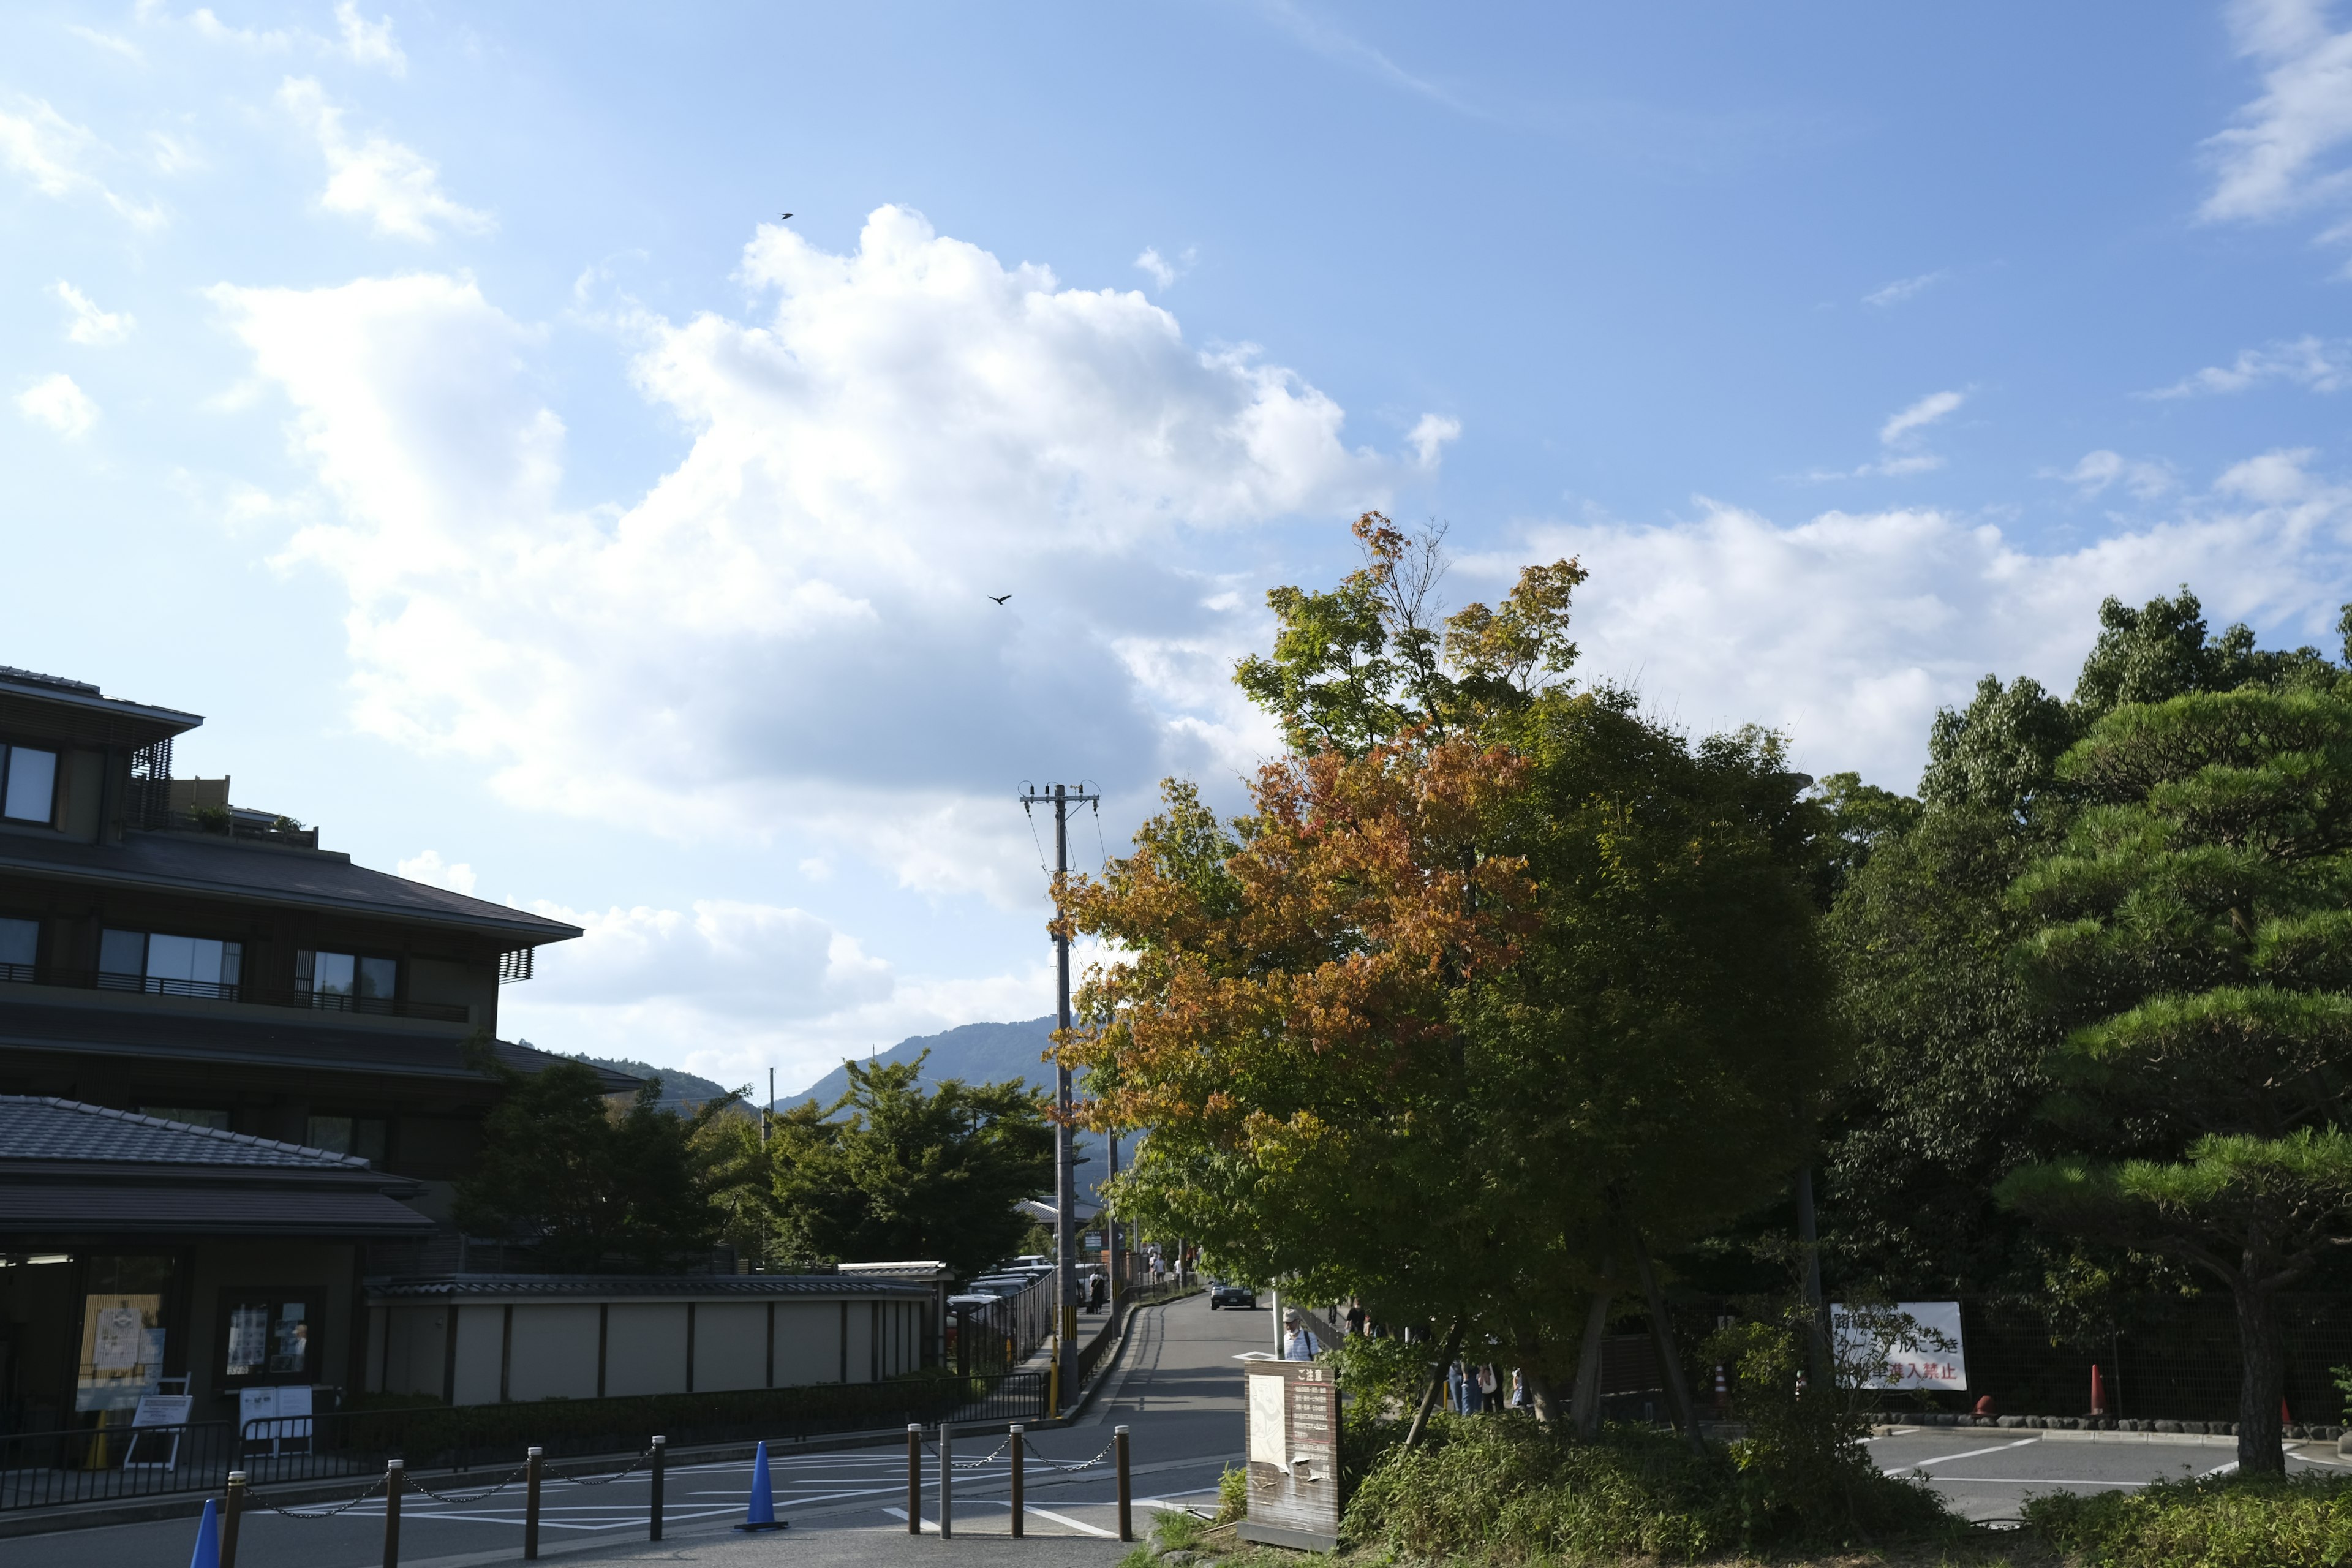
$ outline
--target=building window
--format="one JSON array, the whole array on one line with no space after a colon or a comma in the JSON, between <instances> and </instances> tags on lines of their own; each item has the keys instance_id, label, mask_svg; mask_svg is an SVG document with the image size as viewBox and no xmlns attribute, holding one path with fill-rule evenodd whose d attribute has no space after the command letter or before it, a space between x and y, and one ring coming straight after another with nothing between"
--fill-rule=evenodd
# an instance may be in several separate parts
<instances>
[{"instance_id":1,"label":"building window","mask_svg":"<svg viewBox=\"0 0 2352 1568\"><path fill-rule=\"evenodd\" d=\"M0 917L0 980L29 982L36 980L39 926L37 921Z\"/></svg>"},{"instance_id":2,"label":"building window","mask_svg":"<svg viewBox=\"0 0 2352 1568\"><path fill-rule=\"evenodd\" d=\"M311 997L314 1005L333 1010L368 1012L390 1012L396 994L398 963L396 959L301 949L296 952L295 989Z\"/></svg>"},{"instance_id":3,"label":"building window","mask_svg":"<svg viewBox=\"0 0 2352 1568\"><path fill-rule=\"evenodd\" d=\"M369 1161L372 1165L382 1166L388 1148L388 1122L385 1119L342 1116L310 1116L305 1142L310 1147L333 1153L353 1155Z\"/></svg>"},{"instance_id":4,"label":"building window","mask_svg":"<svg viewBox=\"0 0 2352 1568\"><path fill-rule=\"evenodd\" d=\"M222 1319L226 1332L224 1380L265 1383L309 1383L316 1364L316 1344L311 1330L311 1302L304 1291L230 1291L224 1295Z\"/></svg>"},{"instance_id":5,"label":"building window","mask_svg":"<svg viewBox=\"0 0 2352 1568\"><path fill-rule=\"evenodd\" d=\"M53 820L58 752L21 746L0 746L0 818L47 825Z\"/></svg>"},{"instance_id":6,"label":"building window","mask_svg":"<svg viewBox=\"0 0 2352 1568\"><path fill-rule=\"evenodd\" d=\"M142 990L152 994L235 999L241 979L242 944L238 942L108 928L101 932L99 985L105 990Z\"/></svg>"}]
</instances>

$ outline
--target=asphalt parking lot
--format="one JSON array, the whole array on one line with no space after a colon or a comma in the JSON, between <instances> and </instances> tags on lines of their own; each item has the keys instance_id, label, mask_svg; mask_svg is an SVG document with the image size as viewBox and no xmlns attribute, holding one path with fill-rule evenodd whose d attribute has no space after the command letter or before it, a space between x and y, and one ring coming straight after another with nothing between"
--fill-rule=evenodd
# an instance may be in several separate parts
<instances>
[{"instance_id":1,"label":"asphalt parking lot","mask_svg":"<svg viewBox=\"0 0 2352 1568\"><path fill-rule=\"evenodd\" d=\"M2134 1489L2156 1481L2225 1473L2235 1468L2235 1439L2121 1433L2054 1433L1999 1429L1901 1428L1870 1440L1870 1454L1886 1473L1923 1477L1956 1510L1973 1521L2000 1521L2016 1519L2028 1497L2049 1492ZM2334 1443L2289 1445L2290 1471L2352 1469L2337 1457Z\"/></svg>"}]
</instances>

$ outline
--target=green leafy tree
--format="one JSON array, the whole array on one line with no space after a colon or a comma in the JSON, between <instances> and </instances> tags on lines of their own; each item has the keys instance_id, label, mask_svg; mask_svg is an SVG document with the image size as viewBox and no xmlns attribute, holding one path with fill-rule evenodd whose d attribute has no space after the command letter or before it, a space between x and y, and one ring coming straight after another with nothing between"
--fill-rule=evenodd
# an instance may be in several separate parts
<instances>
[{"instance_id":1,"label":"green leafy tree","mask_svg":"<svg viewBox=\"0 0 2352 1568\"><path fill-rule=\"evenodd\" d=\"M2024 971L2040 1004L2073 1028L2048 1065L2059 1086L2042 1108L2072 1151L2012 1173L2000 1187L2002 1200L2061 1230L2169 1255L2228 1289L2235 1305L2243 1369L2238 1417L2239 1461L2245 1470L2280 1472L2284 1358L2275 1298L2352 1237L2352 695L2248 688L2116 708L2062 758L2057 773L2085 802L2063 843L2017 879L2010 899L2039 924L2021 950Z\"/></svg>"},{"instance_id":2,"label":"green leafy tree","mask_svg":"<svg viewBox=\"0 0 2352 1568\"><path fill-rule=\"evenodd\" d=\"M1054 1173L1054 1138L1045 1095L1017 1079L975 1085L950 1079L926 1089L919 1078L925 1056L910 1063L845 1064L850 1083L831 1105L803 1104L772 1118L764 1148L756 1123L730 1125L723 1133L730 1191L741 1200L738 1226L757 1226L769 1254L782 1265L929 1258L945 1261L963 1278L981 1273L1019 1249L1032 1223L1014 1205L1050 1188Z\"/></svg>"},{"instance_id":3,"label":"green leafy tree","mask_svg":"<svg viewBox=\"0 0 2352 1568\"><path fill-rule=\"evenodd\" d=\"M469 1233L531 1241L541 1261L556 1271L624 1270L647 1272L678 1266L708 1252L718 1239L721 1216L713 1205L696 1152L697 1135L735 1104L736 1095L709 1102L689 1119L660 1109L660 1080L647 1080L624 1109L612 1103L595 1069L577 1061L559 1060L534 1073L523 1073L496 1059L479 1038L469 1045L476 1066L501 1081L505 1093L485 1120L482 1155L474 1173L458 1184L453 1217Z\"/></svg>"}]
</instances>

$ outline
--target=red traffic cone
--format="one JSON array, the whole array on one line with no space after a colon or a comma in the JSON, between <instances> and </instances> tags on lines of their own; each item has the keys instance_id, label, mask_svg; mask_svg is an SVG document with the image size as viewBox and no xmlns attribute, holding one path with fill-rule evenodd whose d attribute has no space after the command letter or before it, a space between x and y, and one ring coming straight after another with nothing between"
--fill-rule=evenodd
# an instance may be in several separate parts
<instances>
[{"instance_id":1,"label":"red traffic cone","mask_svg":"<svg viewBox=\"0 0 2352 1568\"><path fill-rule=\"evenodd\" d=\"M2280 1418L2283 1425L2291 1424L2292 1419L2285 1396L2282 1394Z\"/></svg>"}]
</instances>

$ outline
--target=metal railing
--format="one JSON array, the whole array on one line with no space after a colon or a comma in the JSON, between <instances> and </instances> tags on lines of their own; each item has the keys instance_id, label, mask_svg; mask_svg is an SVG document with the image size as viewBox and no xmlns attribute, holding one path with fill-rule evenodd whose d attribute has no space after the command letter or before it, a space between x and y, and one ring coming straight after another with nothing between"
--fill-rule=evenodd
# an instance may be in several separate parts
<instances>
[{"instance_id":1,"label":"metal railing","mask_svg":"<svg viewBox=\"0 0 2352 1568\"><path fill-rule=\"evenodd\" d=\"M467 1023L471 1016L466 1005L298 991L268 991L249 984L184 980L41 965L0 963L0 983L27 984L77 989L236 1002L301 1010L389 1016L456 1023Z\"/></svg>"},{"instance_id":2,"label":"metal railing","mask_svg":"<svg viewBox=\"0 0 2352 1568\"><path fill-rule=\"evenodd\" d=\"M244 1470L254 1488L380 1476L388 1459L400 1458L411 1471L463 1470L511 1464L527 1447L540 1446L550 1458L626 1454L643 1449L653 1434L665 1434L671 1447L816 1438L844 1433L901 1429L908 1424L1032 1422L1046 1417L1047 1379L1041 1372L1013 1372L970 1377L928 1374L877 1383L710 1394L337 1412L305 1416L194 1423L175 1427L106 1427L0 1436L0 1512L220 1489L231 1469Z\"/></svg>"}]
</instances>

